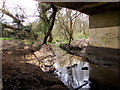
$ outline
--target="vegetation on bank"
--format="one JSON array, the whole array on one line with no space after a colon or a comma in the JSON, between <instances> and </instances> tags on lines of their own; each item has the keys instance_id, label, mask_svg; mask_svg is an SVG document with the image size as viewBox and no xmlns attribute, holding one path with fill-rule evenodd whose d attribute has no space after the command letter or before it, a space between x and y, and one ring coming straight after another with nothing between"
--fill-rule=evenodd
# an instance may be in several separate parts
<instances>
[{"instance_id":1,"label":"vegetation on bank","mask_svg":"<svg viewBox=\"0 0 120 90\"><path fill-rule=\"evenodd\" d=\"M5 8L5 1L3 4L3 8L0 8L0 13L4 14L2 15L0 18L0 31L2 31L2 38L0 38L0 40L5 40L3 43L3 57L3 69L7 69L2 73L7 73L2 76L4 76L3 83L5 89L10 87L12 88L19 89L24 88L22 89L28 88L33 89L33 87L38 88L40 88L44 86L44 85L41 84L46 84L48 85L45 85L50 87L50 83L53 88L53 83L57 86L56 82L50 82L55 79L50 77L50 81L49 83L48 76L47 74L47 80L46 77L40 77L40 80L38 77L42 75L46 76L34 67L36 67L36 65L38 65L43 69L50 72L53 72L54 68L52 68L56 57L53 50L50 45L43 45L45 44L49 44L61 46L65 49L69 49L67 50L72 52L68 52L72 54L76 52L76 50L81 50L81 48L77 48L73 51L71 45L72 41L80 39L84 39L88 37L88 22L87 20L83 20L83 16L80 12L76 11L70 9L62 8L48 4L40 3L37 9L39 13L38 18L39 16L39 20L35 22L29 22L29 24L25 25L24 23L26 19L29 21L24 9L18 5L14 8L16 12L12 13L10 10ZM3 17L4 15L5 14L13 20L10 21L5 18L6 19L5 21ZM37 74L32 71L30 70L35 70L31 68L34 68L37 70ZM35 83L33 84L29 83L29 81L31 81ZM8 71L8 69L11 73L10 75ZM13 75L14 73L15 77L13 79ZM11 48L10 50L6 48ZM39 76L37 76L33 75L35 74ZM27 63L31 63L30 65ZM38 49L42 48L41 49L41 50ZM23 81L20 80L23 79Z\"/></svg>"},{"instance_id":2,"label":"vegetation on bank","mask_svg":"<svg viewBox=\"0 0 120 90\"><path fill-rule=\"evenodd\" d=\"M26 21L24 20L29 18L24 16L26 16L26 15L22 8L19 7L21 13L14 12L17 14L15 15L14 15L8 10L10 9L6 10L1 9L2 13L6 14L7 15L13 19L12 24L7 24L7 19L6 22L2 22L1 21L0 26L2 29L2 34L3 38L0 38L0 40L10 40L17 39L22 40L26 43L29 44L33 44L37 42L37 43L42 44L51 44L60 45L62 42L63 44L68 43L70 48L70 45L73 40L84 39L88 38L88 16L86 16L83 14L77 11L72 10L70 9L62 8L55 6L47 4L41 3L40 2L38 8L39 16L39 20L36 22L30 22L30 24L26 25L23 24L23 21ZM5 11L7 12L4 12ZM19 17L21 18L18 18ZM84 20L85 19L87 20Z\"/></svg>"},{"instance_id":3,"label":"vegetation on bank","mask_svg":"<svg viewBox=\"0 0 120 90\"><path fill-rule=\"evenodd\" d=\"M0 40L14 40L16 38L0 38Z\"/></svg>"}]
</instances>

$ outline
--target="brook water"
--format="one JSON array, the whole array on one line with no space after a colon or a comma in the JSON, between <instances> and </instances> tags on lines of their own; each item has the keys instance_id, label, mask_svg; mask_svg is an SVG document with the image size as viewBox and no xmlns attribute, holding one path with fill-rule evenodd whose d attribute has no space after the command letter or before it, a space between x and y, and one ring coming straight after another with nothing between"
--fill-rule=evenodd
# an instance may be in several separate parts
<instances>
[{"instance_id":1,"label":"brook water","mask_svg":"<svg viewBox=\"0 0 120 90\"><path fill-rule=\"evenodd\" d=\"M81 57L69 54L65 51L57 47L54 47L55 52L56 56L56 60L57 59L55 64L54 65L56 69L54 73L55 73L60 80L68 87L69 87L70 90L79 90L83 89L88 90L112 90L114 88L120 88L117 86L119 86L117 82L116 81L118 78L118 71L116 72L117 71L112 71L111 68L113 67L109 66L106 68L103 67L98 65L89 63L84 60Z\"/></svg>"}]
</instances>

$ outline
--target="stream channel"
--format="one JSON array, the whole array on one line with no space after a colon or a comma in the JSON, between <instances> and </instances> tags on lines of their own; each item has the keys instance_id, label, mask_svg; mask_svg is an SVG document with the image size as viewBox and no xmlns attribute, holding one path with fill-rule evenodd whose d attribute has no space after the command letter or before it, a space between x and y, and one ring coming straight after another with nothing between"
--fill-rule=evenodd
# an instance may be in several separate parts
<instances>
[{"instance_id":1,"label":"stream channel","mask_svg":"<svg viewBox=\"0 0 120 90\"><path fill-rule=\"evenodd\" d=\"M115 84L118 83L115 81L119 78L117 78L117 74L114 72L110 71L112 67L110 67L104 68L104 67L89 63L87 61L83 60L83 58L81 57L69 54L64 50L61 49L61 48L54 46L53 46L55 53L56 57L56 61L54 65L55 69L54 73L58 79L59 78L70 90L113 90L115 86L116 89L118 85L119 84Z\"/></svg>"}]
</instances>

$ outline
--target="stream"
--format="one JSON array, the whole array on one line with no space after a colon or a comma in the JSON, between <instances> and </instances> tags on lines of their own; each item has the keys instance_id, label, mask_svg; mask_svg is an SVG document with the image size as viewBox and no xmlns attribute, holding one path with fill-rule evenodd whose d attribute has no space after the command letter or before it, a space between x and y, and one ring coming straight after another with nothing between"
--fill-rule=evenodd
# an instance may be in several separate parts
<instances>
[{"instance_id":1,"label":"stream","mask_svg":"<svg viewBox=\"0 0 120 90\"><path fill-rule=\"evenodd\" d=\"M56 59L57 59L55 64L54 65L56 69L54 73L58 75L56 76L67 86L72 90L74 89L81 88L85 88L89 89L90 88L89 83L90 83L89 78L89 63L84 61L83 62L83 58L73 55L67 54L68 53L63 50L59 48L55 48Z\"/></svg>"},{"instance_id":2,"label":"stream","mask_svg":"<svg viewBox=\"0 0 120 90\"><path fill-rule=\"evenodd\" d=\"M59 78L70 90L79 90L83 89L88 90L113 90L114 88L118 88L120 84L115 81L118 80L118 71L116 72L117 71L112 71L112 67L110 66L106 68L107 67L104 67L89 63L87 61L83 60L83 58L81 57L69 54L64 50L61 49L61 48L54 46L53 46L55 53L56 57L56 61L54 65L55 69L54 73L58 79Z\"/></svg>"}]
</instances>

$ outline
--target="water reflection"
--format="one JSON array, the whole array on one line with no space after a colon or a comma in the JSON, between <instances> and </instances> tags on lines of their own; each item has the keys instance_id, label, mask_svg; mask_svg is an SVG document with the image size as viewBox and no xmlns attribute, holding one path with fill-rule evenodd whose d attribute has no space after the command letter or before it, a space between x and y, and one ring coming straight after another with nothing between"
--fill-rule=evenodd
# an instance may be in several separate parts
<instances>
[{"instance_id":1,"label":"water reflection","mask_svg":"<svg viewBox=\"0 0 120 90\"><path fill-rule=\"evenodd\" d=\"M118 90L120 87L120 82L119 75L120 77L119 66L119 58L117 61L118 56L114 57L114 59L110 57L114 56L114 54L109 57L110 56L106 56L106 58L103 54L102 58L100 55L99 57L104 59L92 60L90 60L89 63L84 61L88 61L89 60L84 60L80 57L68 54L67 52L57 47L54 47L57 61L56 62L54 65L57 70L55 72L60 80L64 82L64 84L70 88L71 90L89 90L87 89L94 90ZM99 60L99 64L98 62ZM90 79L90 83L89 81ZM108 60L109 59L111 60ZM79 86L79 89L78 88ZM82 88L84 89L81 89Z\"/></svg>"},{"instance_id":2,"label":"water reflection","mask_svg":"<svg viewBox=\"0 0 120 90\"><path fill-rule=\"evenodd\" d=\"M67 86L71 89L82 88L90 88L89 83L89 63L85 62L81 60L83 58L79 58L75 56L69 55L64 55L67 57L62 57L57 59L56 63L54 65L56 69L55 74L57 74L58 78Z\"/></svg>"}]
</instances>

